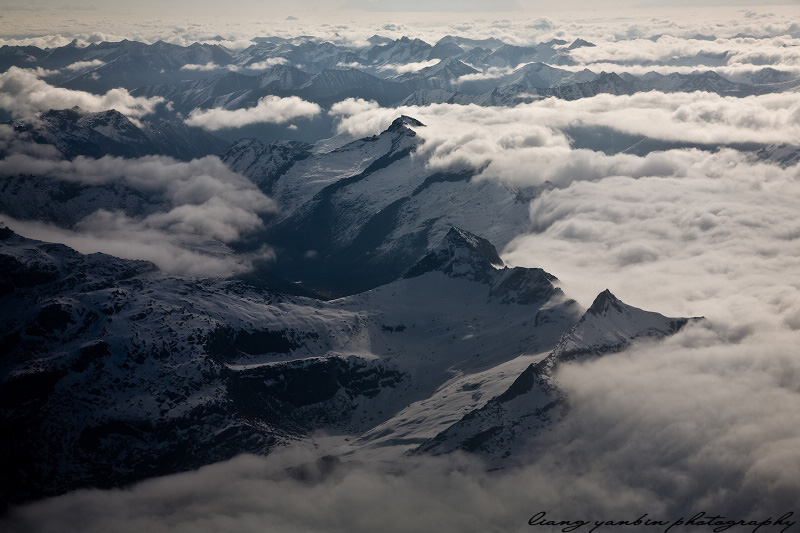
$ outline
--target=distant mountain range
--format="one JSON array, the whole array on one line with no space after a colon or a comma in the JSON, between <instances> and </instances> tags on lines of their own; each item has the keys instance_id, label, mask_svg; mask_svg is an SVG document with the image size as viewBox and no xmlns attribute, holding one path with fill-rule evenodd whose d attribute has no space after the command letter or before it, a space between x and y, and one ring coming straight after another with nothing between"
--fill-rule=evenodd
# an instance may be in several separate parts
<instances>
[{"instance_id":1,"label":"distant mountain range","mask_svg":"<svg viewBox=\"0 0 800 533\"><path fill-rule=\"evenodd\" d=\"M12 66L27 68L41 67L52 71L47 80L66 88L99 93L118 87L134 90L136 95L164 97L173 104L174 110L185 115L194 109L217 107L236 109L251 107L264 95L296 96L325 105L350 97L366 98L387 106L405 102L451 102L485 105L514 105L534 97L581 98L603 93L622 94L654 90L672 92L706 91L735 96L790 90L800 85L800 80L788 73L765 67L750 75L748 83L733 83L706 68L721 62L698 57L698 71L688 74L648 74L641 76L577 70L571 52L595 45L580 38L571 43L557 39L527 47L509 45L497 39L475 40L447 35L434 45L405 37L395 40L375 37L368 48L354 48L308 39L262 39L244 50L234 51L217 44L195 44L186 47L160 42L151 44L129 41L99 43L80 48L75 42L59 48L43 49L30 46L4 46L0 48L0 73ZM684 59L679 67L692 62Z\"/></svg>"}]
</instances>

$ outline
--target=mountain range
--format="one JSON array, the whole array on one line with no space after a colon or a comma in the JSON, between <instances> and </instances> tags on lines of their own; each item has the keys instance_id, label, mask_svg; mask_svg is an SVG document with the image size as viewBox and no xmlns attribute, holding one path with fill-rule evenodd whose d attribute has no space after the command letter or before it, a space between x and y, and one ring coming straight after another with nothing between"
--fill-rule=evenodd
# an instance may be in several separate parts
<instances>
[{"instance_id":1,"label":"mountain range","mask_svg":"<svg viewBox=\"0 0 800 533\"><path fill-rule=\"evenodd\" d=\"M679 92L705 91L727 96L744 96L796 90L800 81L790 73L766 66L742 78L748 83L730 81L708 67L723 63L698 57L695 72L661 74L653 71L643 75L626 73L622 63L617 73L580 68L570 55L574 52L595 45L579 38L570 43L559 39L526 47L507 44L497 39L473 40L448 35L432 45L418 39L373 38L365 49L306 38L291 39L263 38L243 50L234 51L212 42L180 46L159 41L151 44L132 41L104 42L82 47L75 42L59 48L43 49L31 46L0 46L0 72L13 68L45 68L48 82L63 88L101 94L114 88L126 88L135 96L164 98L167 104L157 107L156 116L178 124L194 110L223 109L232 110L253 108L263 96L296 97L327 107L348 98L371 100L383 106L447 103L512 106L548 97L572 100L604 94L627 95L646 91ZM314 128L293 132L295 140L315 141L329 136L332 121L324 115L318 118ZM287 135L286 128L263 123L254 135L263 140ZM231 142L238 138L231 130L218 133ZM684 61L680 66L693 65Z\"/></svg>"},{"instance_id":2,"label":"mountain range","mask_svg":"<svg viewBox=\"0 0 800 533\"><path fill-rule=\"evenodd\" d=\"M517 444L566 413L552 368L563 361L615 352L642 338L657 339L674 333L688 322L630 308L605 291L586 312L555 285L557 278L540 269L504 267L494 247L484 239L453 226L440 242L398 279L365 292L327 302L277 293L234 280L183 278L163 274L151 264L98 254L82 255L65 246L26 239L4 228L0 248L3 277L0 301L2 377L0 399L5 429L2 434L4 501L20 501L89 486L118 486L149 477L194 468L244 452L261 453L305 439L317 430L353 435L356 448L442 453L457 448L482 453L491 459L512 457Z\"/></svg>"},{"instance_id":3,"label":"mountain range","mask_svg":"<svg viewBox=\"0 0 800 533\"><path fill-rule=\"evenodd\" d=\"M2 415L2 501L19 502L80 488L122 486L145 478L191 469L245 452L262 454L312 439L319 431L350 437L341 454L437 454L466 449L500 468L514 461L529 438L568 415L566 392L559 387L555 368L567 361L621 351L634 342L653 341L674 333L689 322L629 307L606 291L586 310L562 291L555 276L538 268L506 268L494 245L507 243L528 224L528 203L538 189L509 187L492 180L473 181L472 174L431 171L415 153L423 123L401 115L381 134L349 142L237 141L219 158L272 197L282 210L264 217L264 228L248 242L269 242L280 259L239 277L203 278L165 274L153 264L96 253L83 255L66 246L24 238L5 227L0 233L0 411ZM144 195L124 184L65 182L34 174L4 175L0 211L20 219L46 222L70 229L98 209L122 209L130 218L166 210L159 197ZM41 121L13 123L23 141L51 146L67 159L106 153L135 158L202 145L187 127L173 145L116 112L89 113L73 109L44 113ZM247 252L246 243L222 253Z\"/></svg>"},{"instance_id":4,"label":"mountain range","mask_svg":"<svg viewBox=\"0 0 800 533\"><path fill-rule=\"evenodd\" d=\"M686 74L595 72L577 65L571 54L595 45L582 39L517 46L498 40L446 36L434 44L405 37L396 40L375 36L361 49L312 39L259 38L239 52L211 42L187 46L127 41L46 49L6 45L0 49L0 70L41 67L53 71L41 77L58 88L98 94L124 87L132 97L164 98L156 113L135 118L114 110L56 109L2 123L0 214L26 227L47 228L50 235L78 235L98 213L130 224L129 237L162 224L180 234L177 244L201 262L263 255L251 268L216 277L169 273L150 262L77 251L64 244L33 239L0 224L0 502L7 505L90 487L122 487L144 479L193 469L243 453L268 454L279 448L313 444L324 435L337 441L333 454L345 458L471 453L493 469L511 468L535 438L570 417L570 392L558 379L561 367L621 352L636 344L655 343L703 319L666 316L627 305L606 289L585 309L562 288L555 272L505 265L498 251L531 228L531 201L555 185L515 185L479 177L480 168L432 168L422 149L425 123L402 112L381 133L360 138L331 134L333 104L356 97L387 106L451 103L476 106L514 106L540 98L574 99L645 92L707 92L734 97L797 90L798 80L765 66L739 84L707 69ZM268 97L299 97L322 107L311 128L275 123L211 133L184 122L192 112L249 110ZM715 151L719 146L672 142L576 123L563 128L571 148L634 156L678 147ZM794 144L750 143L736 147L755 159L793 166L800 151ZM89 170L101 162L110 177L116 165L142 165L133 179L99 179ZM197 181L179 190L170 188L180 177L169 172L180 164L195 165ZM220 210L234 237L191 233L209 227ZM161 245L170 234L152 231L152 240Z\"/></svg>"}]
</instances>

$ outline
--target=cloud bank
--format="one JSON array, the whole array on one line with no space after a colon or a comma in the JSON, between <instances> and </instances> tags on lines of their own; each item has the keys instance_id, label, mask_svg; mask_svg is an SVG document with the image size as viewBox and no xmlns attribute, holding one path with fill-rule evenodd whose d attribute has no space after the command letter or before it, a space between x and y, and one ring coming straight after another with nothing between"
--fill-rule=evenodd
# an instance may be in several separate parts
<instances>
[{"instance_id":1,"label":"cloud bank","mask_svg":"<svg viewBox=\"0 0 800 533\"><path fill-rule=\"evenodd\" d=\"M282 124L298 118L313 118L321 113L321 109L317 104L309 102L295 96L283 98L275 96L265 96L259 100L255 107L242 109L230 110L215 108L204 110L193 110L185 121L189 126L197 126L212 131L229 128L236 128L258 123L265 123Z\"/></svg>"},{"instance_id":2,"label":"cloud bank","mask_svg":"<svg viewBox=\"0 0 800 533\"><path fill-rule=\"evenodd\" d=\"M98 159L78 157L71 161L18 151L0 161L0 175L9 177L29 175L48 180L72 182L85 188L112 187L126 187L147 198L143 214L127 214L121 209L111 206L92 211L69 227L4 217L3 221L11 228L26 236L43 240L64 243L84 253L103 252L125 258L150 260L166 272L194 275L229 275L250 270L255 262L274 258L272 252L266 245L253 254L234 255L228 247L263 227L262 216L276 212L275 203L244 177L231 171L214 155L184 163L162 156L149 156L136 159L126 159L108 156Z\"/></svg>"},{"instance_id":3,"label":"cloud bank","mask_svg":"<svg viewBox=\"0 0 800 533\"><path fill-rule=\"evenodd\" d=\"M793 92L734 98L705 92L685 93L666 93L652 91L630 95L601 94L593 97L569 101L552 97L514 107L487 108L475 105L437 104L425 107L409 106L397 108L381 108L353 98L331 108L331 114L341 116L337 131L355 136L374 135L389 125L398 113L409 114L432 126L418 132L427 140L439 144L437 133L470 131L463 137L480 136L488 141L512 126L518 131L540 131L542 127L557 130L576 125L608 127L620 132L668 141L686 142L710 145L753 142L800 144L800 94ZM472 147L467 144L453 142L453 150L470 151ZM501 150L503 142L498 141L494 145ZM483 135L479 131L492 130ZM554 138L561 134L554 132Z\"/></svg>"},{"instance_id":4,"label":"cloud bank","mask_svg":"<svg viewBox=\"0 0 800 533\"><path fill-rule=\"evenodd\" d=\"M71 71L78 71L92 69L100 67L106 63L98 59L87 61L81 61L73 63L63 68L66 70Z\"/></svg>"},{"instance_id":5,"label":"cloud bank","mask_svg":"<svg viewBox=\"0 0 800 533\"><path fill-rule=\"evenodd\" d=\"M12 67L0 74L0 108L10 112L13 117L18 118L31 117L40 112L52 109L63 109L78 106L87 111L94 112L114 109L132 118L140 117L153 113L157 106L166 101L160 97L134 97L125 89L118 88L109 90L104 95L96 95L91 93L52 86L40 78L47 73L41 70L34 70Z\"/></svg>"}]
</instances>

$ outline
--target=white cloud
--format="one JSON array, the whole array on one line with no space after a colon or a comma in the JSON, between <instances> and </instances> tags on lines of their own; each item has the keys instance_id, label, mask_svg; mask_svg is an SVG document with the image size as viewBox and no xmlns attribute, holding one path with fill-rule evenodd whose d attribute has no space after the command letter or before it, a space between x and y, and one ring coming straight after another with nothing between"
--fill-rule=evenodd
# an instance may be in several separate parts
<instances>
[{"instance_id":1,"label":"white cloud","mask_svg":"<svg viewBox=\"0 0 800 533\"><path fill-rule=\"evenodd\" d=\"M623 40L610 38L596 42L597 46L578 48L570 52L570 57L582 64L609 62L613 63L632 64L652 63L661 64L703 64L704 61L717 60L723 64L778 65L800 66L800 54L797 50L800 39L786 35L769 38L739 37L712 41L689 39L672 35L663 35L654 40L646 38Z\"/></svg>"},{"instance_id":2,"label":"white cloud","mask_svg":"<svg viewBox=\"0 0 800 533\"><path fill-rule=\"evenodd\" d=\"M254 43L249 37L234 37L227 39L207 39L195 40L191 38L183 37L176 44L189 45L194 42L198 42L202 44L216 45L223 46L231 50L237 51L245 49L253 45Z\"/></svg>"},{"instance_id":3,"label":"white cloud","mask_svg":"<svg viewBox=\"0 0 800 533\"><path fill-rule=\"evenodd\" d=\"M436 65L440 62L439 58L426 61L395 64L390 64L384 65L378 68L379 71L387 71L391 70L397 74L401 74L413 72L416 72L425 68Z\"/></svg>"},{"instance_id":4,"label":"white cloud","mask_svg":"<svg viewBox=\"0 0 800 533\"><path fill-rule=\"evenodd\" d=\"M128 215L111 205L86 214L71 227L58 227L54 225L5 217L4 222L24 236L68 244L85 254L100 251L125 258L150 260L165 271L193 275L225 275L250 270L254 261L272 258L272 251L266 247L254 254L233 255L228 246L263 228L262 216L277 211L274 202L258 190L252 182L228 169L217 157L211 156L186 162L180 162L164 156L150 156L137 159L126 159L108 156L98 159L78 157L70 161L17 151L0 161L0 176L30 175L49 179L75 182L87 187L111 185L126 187L145 194L149 198L150 208L140 215Z\"/></svg>"},{"instance_id":5,"label":"white cloud","mask_svg":"<svg viewBox=\"0 0 800 533\"><path fill-rule=\"evenodd\" d=\"M205 64L187 64L182 66L180 70L193 71L206 72L218 70L238 71L240 69L235 65L230 65L222 66L215 64L217 63L209 62Z\"/></svg>"},{"instance_id":6,"label":"white cloud","mask_svg":"<svg viewBox=\"0 0 800 533\"><path fill-rule=\"evenodd\" d=\"M279 124L291 121L298 118L313 118L321 112L321 108L317 104L309 102L295 96L283 98L270 95L260 99L255 107L246 109L228 110L217 108L205 110L193 110L185 121L188 125L201 127L212 131L227 128L235 128L257 123L274 123Z\"/></svg>"},{"instance_id":7,"label":"white cloud","mask_svg":"<svg viewBox=\"0 0 800 533\"><path fill-rule=\"evenodd\" d=\"M106 63L101 60L96 59L92 60L75 62L63 68L66 70L73 71L78 71L92 69L100 67Z\"/></svg>"},{"instance_id":8,"label":"white cloud","mask_svg":"<svg viewBox=\"0 0 800 533\"><path fill-rule=\"evenodd\" d=\"M7 216L2 216L2 222L16 232L26 237L47 242L56 242L64 244L84 254L100 252L126 259L144 260L152 262L161 270L167 273L188 276L219 276L226 277L251 271L256 264L274 260L276 254L265 244L257 252L233 254L230 249L202 240L193 241L186 236L152 225L150 220L138 220L130 218L119 212L98 211L74 229L66 229L47 223L25 220L17 220ZM202 210L198 210L198 217L203 215Z\"/></svg>"},{"instance_id":9,"label":"white cloud","mask_svg":"<svg viewBox=\"0 0 800 533\"><path fill-rule=\"evenodd\" d=\"M497 79L509 75L520 67L511 68L509 67L490 67L482 71L470 74L466 74L458 78L457 83L461 83L471 81L478 81L492 79Z\"/></svg>"},{"instance_id":10,"label":"white cloud","mask_svg":"<svg viewBox=\"0 0 800 533\"><path fill-rule=\"evenodd\" d=\"M252 63L246 66L247 69L256 70L266 70L276 65L280 65L287 64L288 60L282 57L272 57L260 62Z\"/></svg>"},{"instance_id":11,"label":"white cloud","mask_svg":"<svg viewBox=\"0 0 800 533\"><path fill-rule=\"evenodd\" d=\"M40 79L44 72L12 67L7 71L0 74L0 108L7 110L15 117L30 117L42 111L69 108L78 106L87 111L94 112L113 109L134 118L150 114L165 100L160 97L134 97L125 89L112 89L101 96L86 92L55 87Z\"/></svg>"},{"instance_id":12,"label":"white cloud","mask_svg":"<svg viewBox=\"0 0 800 533\"><path fill-rule=\"evenodd\" d=\"M347 99L332 105L329 112L333 116L343 116L347 117L359 114L368 111L373 111L381 109L379 104L373 101L369 101L359 98L349 98Z\"/></svg>"},{"instance_id":13,"label":"white cloud","mask_svg":"<svg viewBox=\"0 0 800 533\"><path fill-rule=\"evenodd\" d=\"M220 66L212 62L209 62L205 64L187 64L182 66L179 70L196 71L210 71L217 70L221 68Z\"/></svg>"}]
</instances>

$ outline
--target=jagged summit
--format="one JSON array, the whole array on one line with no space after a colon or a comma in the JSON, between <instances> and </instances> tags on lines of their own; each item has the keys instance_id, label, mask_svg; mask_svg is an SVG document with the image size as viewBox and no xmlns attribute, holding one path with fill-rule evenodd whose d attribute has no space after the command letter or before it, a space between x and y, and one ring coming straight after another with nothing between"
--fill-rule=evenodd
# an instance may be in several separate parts
<instances>
[{"instance_id":1,"label":"jagged summit","mask_svg":"<svg viewBox=\"0 0 800 533\"><path fill-rule=\"evenodd\" d=\"M624 312L620 300L613 295L607 288L597 296L592 304L586 312L597 316L605 314L612 307L620 313Z\"/></svg>"},{"instance_id":2,"label":"jagged summit","mask_svg":"<svg viewBox=\"0 0 800 533\"><path fill-rule=\"evenodd\" d=\"M439 246L430 252L418 262L405 274L404 278L413 278L432 271L439 270L452 277L467 277L473 279L484 278L488 272L494 270L494 265L503 265L503 261L499 256L495 248L489 241L457 227L451 227Z\"/></svg>"},{"instance_id":3,"label":"jagged summit","mask_svg":"<svg viewBox=\"0 0 800 533\"><path fill-rule=\"evenodd\" d=\"M400 131L406 129L410 127L425 127L425 125L418 120L412 117L406 115L402 115L394 120L386 131L393 132Z\"/></svg>"},{"instance_id":4,"label":"jagged summit","mask_svg":"<svg viewBox=\"0 0 800 533\"><path fill-rule=\"evenodd\" d=\"M572 42L568 48L570 50L583 47L594 47L597 45L582 39L578 38L574 41Z\"/></svg>"},{"instance_id":5,"label":"jagged summit","mask_svg":"<svg viewBox=\"0 0 800 533\"><path fill-rule=\"evenodd\" d=\"M437 75L448 74L457 77L469 74L475 74L480 72L474 68L457 59L452 57L448 57L440 60L438 64L422 69L413 75Z\"/></svg>"},{"instance_id":6,"label":"jagged summit","mask_svg":"<svg viewBox=\"0 0 800 533\"><path fill-rule=\"evenodd\" d=\"M494 246L487 240L457 227L451 227L439 246L430 251L405 274L404 279L417 277L430 272L439 271L452 278L463 278L489 286L489 301L504 304L531 305L541 305L556 296L563 297L563 292L553 284L558 281L556 277L540 268L505 267Z\"/></svg>"},{"instance_id":7,"label":"jagged summit","mask_svg":"<svg viewBox=\"0 0 800 533\"><path fill-rule=\"evenodd\" d=\"M445 59L449 57L457 56L463 54L464 50L454 42L442 42L440 41L432 48L429 54L429 59Z\"/></svg>"},{"instance_id":8,"label":"jagged summit","mask_svg":"<svg viewBox=\"0 0 800 533\"><path fill-rule=\"evenodd\" d=\"M40 114L40 118L44 119L49 117L63 119L76 120L86 116L96 119L107 119L111 118L117 120L127 122L131 121L126 115L115 109L111 109L94 112L85 109L75 104L72 108L58 109L51 109Z\"/></svg>"},{"instance_id":9,"label":"jagged summit","mask_svg":"<svg viewBox=\"0 0 800 533\"><path fill-rule=\"evenodd\" d=\"M674 318L665 316L655 312L646 311L621 302L607 288L597 296L578 324L563 338L549 359L563 361L590 354L599 355L623 350L634 340L644 338L659 339L675 333L692 320L700 320L700 318Z\"/></svg>"},{"instance_id":10,"label":"jagged summit","mask_svg":"<svg viewBox=\"0 0 800 533\"><path fill-rule=\"evenodd\" d=\"M464 247L470 250L493 265L503 265L503 261L499 256L494 246L487 240L457 227L453 226L448 232L442 242L441 248L446 247L451 250L455 247Z\"/></svg>"}]
</instances>

